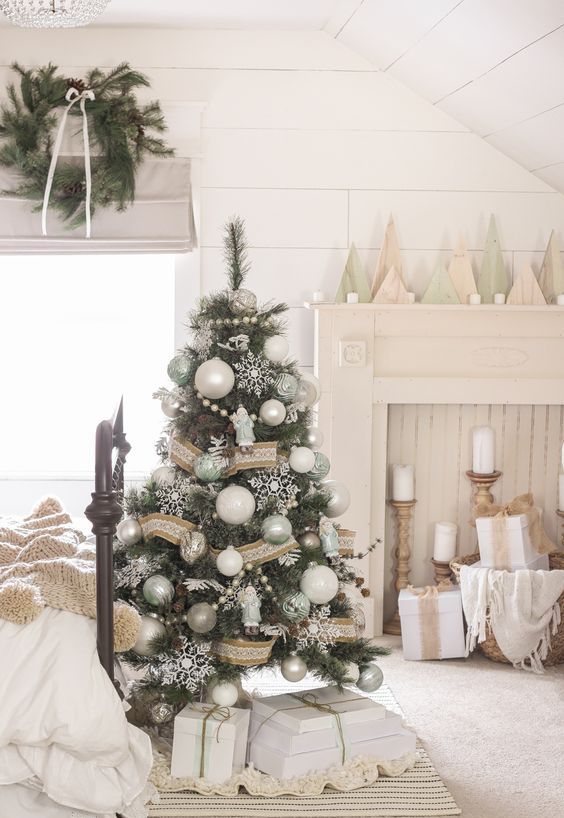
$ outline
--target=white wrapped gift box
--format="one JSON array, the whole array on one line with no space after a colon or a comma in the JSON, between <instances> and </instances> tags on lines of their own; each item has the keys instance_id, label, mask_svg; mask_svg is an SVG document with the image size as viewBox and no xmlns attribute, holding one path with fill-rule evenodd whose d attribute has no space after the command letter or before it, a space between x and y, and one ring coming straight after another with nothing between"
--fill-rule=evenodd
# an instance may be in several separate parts
<instances>
[{"instance_id":1,"label":"white wrapped gift box","mask_svg":"<svg viewBox=\"0 0 564 818\"><path fill-rule=\"evenodd\" d=\"M250 715L250 711L232 707L215 708L211 705L195 705L186 706L175 718L171 772L172 776L181 778L190 777L197 778L201 777L214 782L222 782L244 769L245 764ZM213 708L215 712L208 715Z\"/></svg>"},{"instance_id":2,"label":"white wrapped gift box","mask_svg":"<svg viewBox=\"0 0 564 818\"><path fill-rule=\"evenodd\" d=\"M313 704L328 705L339 717L342 725L350 725L368 721L373 721L385 718L386 711L383 706L366 697L345 689L341 694L334 685L293 694L284 694L276 696L253 699L252 705L253 713L261 719L288 727L292 732L300 734L314 731L335 729L336 717L331 711L323 712L316 708Z\"/></svg>"},{"instance_id":3,"label":"white wrapped gift box","mask_svg":"<svg viewBox=\"0 0 564 818\"><path fill-rule=\"evenodd\" d=\"M480 517L476 519L476 525L480 555L482 566L513 571L522 568L539 556L530 539L527 514L499 517Z\"/></svg>"},{"instance_id":4,"label":"white wrapped gift box","mask_svg":"<svg viewBox=\"0 0 564 818\"><path fill-rule=\"evenodd\" d=\"M304 733L299 733L286 726L276 723L271 720L266 721L253 713L249 733L249 745L256 741L263 746L277 751L285 755L294 755L341 747L339 732L335 725L330 729L317 730ZM342 725L344 741L346 746L388 736L400 732L402 725L402 717L392 711L386 710L383 719L370 720L354 724Z\"/></svg>"},{"instance_id":5,"label":"white wrapped gift box","mask_svg":"<svg viewBox=\"0 0 564 818\"><path fill-rule=\"evenodd\" d=\"M286 779L305 775L309 772L342 765L343 760L342 748L336 747L291 755L264 745L256 739L250 745L249 760L258 770L280 779ZM392 735L348 745L345 757L347 761L357 756L372 757L380 761L390 761L415 752L416 739L415 733L399 727L399 731Z\"/></svg>"},{"instance_id":6,"label":"white wrapped gift box","mask_svg":"<svg viewBox=\"0 0 564 818\"><path fill-rule=\"evenodd\" d=\"M461 595L459 587L438 593L436 600L436 617L432 622L422 611L421 598L407 589L401 589L399 596L399 605L404 659L412 660L457 658L465 656L465 643ZM436 628L438 635L438 649L436 655L425 655L425 629Z\"/></svg>"}]
</instances>

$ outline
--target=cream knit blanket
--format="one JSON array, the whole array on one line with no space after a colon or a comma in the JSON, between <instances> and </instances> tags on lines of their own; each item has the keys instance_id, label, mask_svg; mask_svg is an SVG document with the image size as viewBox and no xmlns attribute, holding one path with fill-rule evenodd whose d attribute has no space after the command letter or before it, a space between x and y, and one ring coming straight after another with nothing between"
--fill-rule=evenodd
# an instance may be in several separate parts
<instances>
[{"instance_id":1,"label":"cream knit blanket","mask_svg":"<svg viewBox=\"0 0 564 818\"><path fill-rule=\"evenodd\" d=\"M512 572L481 567L461 566L460 581L463 608L468 626L466 641L466 656L473 650L478 642L483 642L487 635L487 625L491 628L501 651L514 666L532 670L537 673L544 673L543 663L551 647L551 636L556 633L561 620L559 597L564 591L564 570L544 571L519 570Z\"/></svg>"},{"instance_id":2,"label":"cream knit blanket","mask_svg":"<svg viewBox=\"0 0 564 818\"><path fill-rule=\"evenodd\" d=\"M64 511L60 502L54 498L45 498L25 520L0 519L0 618L18 624L27 624L36 618L45 606L68 611L92 618L96 618L96 575L94 546L85 542L86 536L72 525L71 517ZM135 610L129 606L121 604L114 606L116 651L128 650L136 641L140 620Z\"/></svg>"}]
</instances>

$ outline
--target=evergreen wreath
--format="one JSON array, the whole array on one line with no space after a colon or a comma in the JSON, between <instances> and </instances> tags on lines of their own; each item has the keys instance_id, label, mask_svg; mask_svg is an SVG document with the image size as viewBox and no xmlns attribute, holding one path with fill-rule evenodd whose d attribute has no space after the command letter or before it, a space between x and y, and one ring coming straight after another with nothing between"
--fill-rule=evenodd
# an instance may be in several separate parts
<instances>
[{"instance_id":1,"label":"evergreen wreath","mask_svg":"<svg viewBox=\"0 0 564 818\"><path fill-rule=\"evenodd\" d=\"M66 94L71 87L79 93L92 89L96 98L87 105L90 141L92 148L92 188L91 211L112 206L122 212L134 201L136 172L147 154L168 158L174 154L159 135L167 129L159 101L140 106L135 93L136 89L150 86L148 78L124 62L106 73L97 68L90 70L84 79L65 78L52 63L40 68L26 70L15 62L11 67L19 76L19 91L13 83L7 86L8 102L0 107L0 164L16 172L20 180L15 189L3 191L3 195L10 195L36 201L35 211L41 209L52 154L53 132L58 122L57 114L67 107ZM53 182L50 204L70 229L84 224L86 188L83 159L59 158ZM69 111L69 122L82 116L76 105Z\"/></svg>"}]
</instances>

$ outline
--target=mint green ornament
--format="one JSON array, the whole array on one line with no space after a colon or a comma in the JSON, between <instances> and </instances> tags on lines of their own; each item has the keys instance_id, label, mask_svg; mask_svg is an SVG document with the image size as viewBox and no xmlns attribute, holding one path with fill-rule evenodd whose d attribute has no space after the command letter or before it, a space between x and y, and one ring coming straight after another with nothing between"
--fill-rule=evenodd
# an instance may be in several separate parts
<instances>
[{"instance_id":1,"label":"mint green ornament","mask_svg":"<svg viewBox=\"0 0 564 818\"><path fill-rule=\"evenodd\" d=\"M189 379L190 369L190 363L188 358L184 354L180 354L172 358L168 365L167 370L168 375L173 382L180 386L186 385Z\"/></svg>"},{"instance_id":2,"label":"mint green ornament","mask_svg":"<svg viewBox=\"0 0 564 818\"><path fill-rule=\"evenodd\" d=\"M287 595L282 601L281 606L282 611L287 619L292 622L301 622L309 615L311 604L307 596L301 590Z\"/></svg>"},{"instance_id":3,"label":"mint green ornament","mask_svg":"<svg viewBox=\"0 0 564 818\"><path fill-rule=\"evenodd\" d=\"M330 461L328 457L321 452L315 452L315 462L313 468L305 474L312 482L318 482L325 479L330 470Z\"/></svg>"},{"instance_id":4,"label":"mint green ornament","mask_svg":"<svg viewBox=\"0 0 564 818\"><path fill-rule=\"evenodd\" d=\"M284 373L279 374L274 383L274 388L275 396L284 402L288 403L294 400L296 396L298 388L298 379L290 373Z\"/></svg>"},{"instance_id":5,"label":"mint green ornament","mask_svg":"<svg viewBox=\"0 0 564 818\"><path fill-rule=\"evenodd\" d=\"M193 467L195 477L204 482L215 482L221 478L223 470L217 458L210 454L205 453L196 458Z\"/></svg>"}]
</instances>

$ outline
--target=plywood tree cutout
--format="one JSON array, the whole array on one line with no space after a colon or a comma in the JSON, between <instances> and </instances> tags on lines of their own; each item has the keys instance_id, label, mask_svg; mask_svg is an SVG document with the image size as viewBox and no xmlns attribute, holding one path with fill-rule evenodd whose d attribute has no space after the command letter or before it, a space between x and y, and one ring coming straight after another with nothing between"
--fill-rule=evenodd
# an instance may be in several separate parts
<instances>
[{"instance_id":1,"label":"plywood tree cutout","mask_svg":"<svg viewBox=\"0 0 564 818\"><path fill-rule=\"evenodd\" d=\"M385 278L381 286L373 299L373 303L399 304L410 303L408 293L404 284L394 267L392 266Z\"/></svg>"},{"instance_id":2,"label":"plywood tree cutout","mask_svg":"<svg viewBox=\"0 0 564 818\"><path fill-rule=\"evenodd\" d=\"M348 292L357 292L358 294L360 303L368 303L372 300L370 290L365 272L357 250L353 242L350 247L347 260L335 298L335 303L344 303Z\"/></svg>"},{"instance_id":3,"label":"plywood tree cutout","mask_svg":"<svg viewBox=\"0 0 564 818\"><path fill-rule=\"evenodd\" d=\"M492 303L494 294L499 293L507 294L509 284L505 267L495 220L493 214L490 219L481 268L478 279L478 291L482 298L482 303Z\"/></svg>"},{"instance_id":4,"label":"plywood tree cutout","mask_svg":"<svg viewBox=\"0 0 564 818\"><path fill-rule=\"evenodd\" d=\"M477 292L475 280L469 255L465 246L464 239L460 237L448 268L448 272L456 290L460 303L464 304L468 303L468 296Z\"/></svg>"},{"instance_id":5,"label":"plywood tree cutout","mask_svg":"<svg viewBox=\"0 0 564 818\"><path fill-rule=\"evenodd\" d=\"M560 249L554 230L551 233L545 254L539 277L539 284L547 303L555 303L557 295L564 293L564 270L562 264Z\"/></svg>"},{"instance_id":6,"label":"plywood tree cutout","mask_svg":"<svg viewBox=\"0 0 564 818\"><path fill-rule=\"evenodd\" d=\"M460 300L452 280L443 264L440 260L437 264L430 282L421 300L421 303L432 304L459 304Z\"/></svg>"},{"instance_id":7,"label":"plywood tree cutout","mask_svg":"<svg viewBox=\"0 0 564 818\"><path fill-rule=\"evenodd\" d=\"M546 305L546 300L538 283L533 271L528 264L522 270L514 283L507 299L507 304L518 305Z\"/></svg>"},{"instance_id":8,"label":"plywood tree cutout","mask_svg":"<svg viewBox=\"0 0 564 818\"><path fill-rule=\"evenodd\" d=\"M374 298L381 287L389 271L394 267L398 275L405 288L405 283L403 275L403 268L397 235L392 215L390 217L385 232L376 267L372 284L372 297Z\"/></svg>"}]
</instances>

